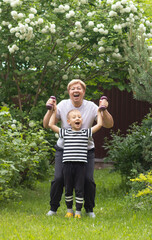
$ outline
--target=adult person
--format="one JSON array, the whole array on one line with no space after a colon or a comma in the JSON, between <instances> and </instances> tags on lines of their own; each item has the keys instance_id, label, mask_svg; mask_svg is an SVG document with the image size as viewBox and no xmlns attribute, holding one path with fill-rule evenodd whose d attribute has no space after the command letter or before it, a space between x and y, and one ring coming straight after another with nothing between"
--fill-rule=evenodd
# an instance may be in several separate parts
<instances>
[{"instance_id":1,"label":"adult person","mask_svg":"<svg viewBox=\"0 0 152 240\"><path fill-rule=\"evenodd\" d=\"M73 79L68 84L67 88L69 95L70 99L63 100L57 104L57 108L56 123L61 120L61 128L68 128L69 126L67 122L67 114L70 110L75 109L79 110L83 119L82 128L91 128L95 119L96 121L98 107L94 102L88 101L84 99L86 88L86 84L79 79ZM60 201L62 196L64 184L62 168L63 145L63 139L59 138L56 145L55 164L55 170L54 179L51 183L50 200L50 204L51 208L47 215L52 216L56 214L57 210L60 205ZM93 139L90 139L88 145L87 163L86 170L84 192L84 207L86 211L87 215L94 218L95 216L93 209L95 205L95 193L96 187L93 176L94 170L94 156L95 158L94 149L94 143ZM105 111L101 111L103 127L108 128L113 127L113 119L110 113L109 113L107 109ZM43 122L43 127L48 128L49 121L51 116L53 112L53 109L47 111L44 117ZM104 105L108 108L108 103L104 98ZM47 105L48 103L53 104L53 100L49 99L46 104Z\"/></svg>"}]
</instances>

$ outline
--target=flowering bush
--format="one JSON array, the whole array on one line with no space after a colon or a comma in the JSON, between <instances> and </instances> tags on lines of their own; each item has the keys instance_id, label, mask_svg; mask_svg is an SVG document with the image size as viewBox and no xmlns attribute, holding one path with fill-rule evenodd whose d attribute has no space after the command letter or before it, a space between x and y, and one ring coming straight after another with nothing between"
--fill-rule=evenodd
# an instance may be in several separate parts
<instances>
[{"instance_id":1,"label":"flowering bush","mask_svg":"<svg viewBox=\"0 0 152 240\"><path fill-rule=\"evenodd\" d=\"M86 0L64 1L54 0L50 1L16 0L4 0L0 2L0 15L1 19L0 32L0 58L1 60L0 101L7 102L12 102L16 96L18 100L17 104L22 111L25 107L31 109L31 106L36 106L38 101L46 100L50 95L58 95L59 100L65 98L67 93L65 90L68 81L74 78L80 78L92 87L87 89L87 95L91 98L98 98L100 93L95 89L99 86L116 85L121 89L125 88L130 89L128 85L125 81L128 75L128 67L125 57L123 44L131 27L141 32L142 31L148 40L152 37L151 29L152 23L145 18L137 4L132 1L122 0L96 0L90 1Z\"/></svg>"},{"instance_id":2,"label":"flowering bush","mask_svg":"<svg viewBox=\"0 0 152 240\"><path fill-rule=\"evenodd\" d=\"M130 180L133 182L138 182L143 183L147 186L146 187L139 191L138 192L136 195L136 197L138 197L149 194L152 194L152 171L148 171L150 172L147 172L147 174L142 174L142 172L139 176L139 177L132 179Z\"/></svg>"},{"instance_id":3,"label":"flowering bush","mask_svg":"<svg viewBox=\"0 0 152 240\"><path fill-rule=\"evenodd\" d=\"M36 179L42 177L40 178L47 176L49 163L49 146L48 141L45 140L45 133L41 126L37 123L39 122L29 121L29 126L27 127L14 119L12 117L7 108L3 107L0 111L0 136L1 134L0 143L0 196L0 200L4 198L8 198L15 193L14 188L22 185L30 187L34 184Z\"/></svg>"}]
</instances>

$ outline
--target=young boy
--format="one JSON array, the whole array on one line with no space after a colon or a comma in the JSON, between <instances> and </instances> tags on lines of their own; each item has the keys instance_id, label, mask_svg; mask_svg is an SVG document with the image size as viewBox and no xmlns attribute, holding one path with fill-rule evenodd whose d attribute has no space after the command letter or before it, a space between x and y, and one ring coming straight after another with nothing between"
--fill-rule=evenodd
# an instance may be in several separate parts
<instances>
[{"instance_id":1,"label":"young boy","mask_svg":"<svg viewBox=\"0 0 152 240\"><path fill-rule=\"evenodd\" d=\"M67 115L67 121L71 128L65 129L60 128L55 125L55 121L57 109L55 104L54 111L50 119L49 123L49 127L55 132L59 134L60 138L64 138L64 142L63 159L62 158L63 166L63 170L65 189L65 200L67 207L67 213L64 217L73 217L73 208L72 210L73 202L73 190L75 187L76 210L75 214L75 218L81 218L81 209L83 204L84 192L85 168L87 161L87 155L88 139L93 136L91 135L98 131L102 126L102 119L100 110L98 108L97 120L97 124L90 129L81 129L83 119L82 121L81 113L76 109L71 110Z\"/></svg>"}]
</instances>

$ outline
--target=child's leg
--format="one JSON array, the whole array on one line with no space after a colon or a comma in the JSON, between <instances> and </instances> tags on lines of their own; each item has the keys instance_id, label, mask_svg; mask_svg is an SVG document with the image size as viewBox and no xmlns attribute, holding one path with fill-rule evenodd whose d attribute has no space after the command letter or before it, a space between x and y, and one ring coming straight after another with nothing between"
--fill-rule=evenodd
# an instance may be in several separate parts
<instances>
[{"instance_id":1,"label":"child's leg","mask_svg":"<svg viewBox=\"0 0 152 240\"><path fill-rule=\"evenodd\" d=\"M83 204L84 196L84 188L85 174L86 164L84 163L76 163L75 168L75 187L76 203L76 214L81 215L81 209Z\"/></svg>"},{"instance_id":2,"label":"child's leg","mask_svg":"<svg viewBox=\"0 0 152 240\"><path fill-rule=\"evenodd\" d=\"M70 162L65 162L67 163L63 163L63 173L64 177L65 193L65 200L68 211L68 212L73 213L72 206L73 208L73 183L72 168L72 163Z\"/></svg>"}]
</instances>

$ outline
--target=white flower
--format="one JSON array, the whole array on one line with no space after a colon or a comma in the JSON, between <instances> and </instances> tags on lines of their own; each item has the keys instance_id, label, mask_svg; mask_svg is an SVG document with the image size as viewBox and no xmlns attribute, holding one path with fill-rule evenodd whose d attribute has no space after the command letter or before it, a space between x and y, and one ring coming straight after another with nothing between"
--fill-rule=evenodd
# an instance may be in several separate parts
<instances>
[{"instance_id":1,"label":"white flower","mask_svg":"<svg viewBox=\"0 0 152 240\"><path fill-rule=\"evenodd\" d=\"M74 79L79 79L79 74L75 74L74 77Z\"/></svg>"},{"instance_id":2,"label":"white flower","mask_svg":"<svg viewBox=\"0 0 152 240\"><path fill-rule=\"evenodd\" d=\"M12 11L11 13L12 17L17 17L18 15L19 14L15 11Z\"/></svg>"},{"instance_id":3,"label":"white flower","mask_svg":"<svg viewBox=\"0 0 152 240\"><path fill-rule=\"evenodd\" d=\"M151 25L150 21L147 20L146 23L146 25L150 27Z\"/></svg>"},{"instance_id":4,"label":"white flower","mask_svg":"<svg viewBox=\"0 0 152 240\"><path fill-rule=\"evenodd\" d=\"M23 13L19 13L18 16L19 20L20 19L24 17L24 14Z\"/></svg>"},{"instance_id":5,"label":"white flower","mask_svg":"<svg viewBox=\"0 0 152 240\"><path fill-rule=\"evenodd\" d=\"M38 24L42 24L43 23L43 19L41 18L38 19Z\"/></svg>"},{"instance_id":6,"label":"white flower","mask_svg":"<svg viewBox=\"0 0 152 240\"><path fill-rule=\"evenodd\" d=\"M66 18L70 18L71 16L68 12L66 15Z\"/></svg>"},{"instance_id":7,"label":"white flower","mask_svg":"<svg viewBox=\"0 0 152 240\"><path fill-rule=\"evenodd\" d=\"M28 62L29 62L30 58L27 56L26 58L25 56L25 61Z\"/></svg>"},{"instance_id":8,"label":"white flower","mask_svg":"<svg viewBox=\"0 0 152 240\"><path fill-rule=\"evenodd\" d=\"M89 21L88 25L89 27L93 27L94 26L94 22L93 21Z\"/></svg>"},{"instance_id":9,"label":"white flower","mask_svg":"<svg viewBox=\"0 0 152 240\"><path fill-rule=\"evenodd\" d=\"M10 1L10 5L11 7L15 7L21 5L23 3L21 1L17 0L13 1Z\"/></svg>"},{"instance_id":10,"label":"white flower","mask_svg":"<svg viewBox=\"0 0 152 240\"><path fill-rule=\"evenodd\" d=\"M114 27L113 27L115 31L120 31L122 28L120 24L116 25L118 24L114 25Z\"/></svg>"},{"instance_id":11,"label":"white flower","mask_svg":"<svg viewBox=\"0 0 152 240\"><path fill-rule=\"evenodd\" d=\"M100 51L98 52L104 52L105 50L105 48L101 46L98 50Z\"/></svg>"},{"instance_id":12,"label":"white flower","mask_svg":"<svg viewBox=\"0 0 152 240\"><path fill-rule=\"evenodd\" d=\"M107 4L112 4L114 0L107 0Z\"/></svg>"},{"instance_id":13,"label":"white flower","mask_svg":"<svg viewBox=\"0 0 152 240\"><path fill-rule=\"evenodd\" d=\"M99 29L96 27L94 28L93 29L94 32L98 32Z\"/></svg>"},{"instance_id":14,"label":"white flower","mask_svg":"<svg viewBox=\"0 0 152 240\"><path fill-rule=\"evenodd\" d=\"M29 127L34 127L35 126L35 122L31 120L29 123Z\"/></svg>"},{"instance_id":15,"label":"white flower","mask_svg":"<svg viewBox=\"0 0 152 240\"><path fill-rule=\"evenodd\" d=\"M58 45L62 44L62 40L61 39L57 39L56 42Z\"/></svg>"},{"instance_id":16,"label":"white flower","mask_svg":"<svg viewBox=\"0 0 152 240\"><path fill-rule=\"evenodd\" d=\"M128 13L131 11L131 8L129 7L127 7L123 10Z\"/></svg>"},{"instance_id":17,"label":"white flower","mask_svg":"<svg viewBox=\"0 0 152 240\"><path fill-rule=\"evenodd\" d=\"M62 76L63 81L64 80L67 80L68 78L68 74L67 76L66 74Z\"/></svg>"},{"instance_id":18,"label":"white flower","mask_svg":"<svg viewBox=\"0 0 152 240\"><path fill-rule=\"evenodd\" d=\"M13 124L16 124L17 122L14 118L13 120Z\"/></svg>"},{"instance_id":19,"label":"white flower","mask_svg":"<svg viewBox=\"0 0 152 240\"><path fill-rule=\"evenodd\" d=\"M66 4L64 7L64 8L67 12L70 8L69 5Z\"/></svg>"},{"instance_id":20,"label":"white flower","mask_svg":"<svg viewBox=\"0 0 152 240\"><path fill-rule=\"evenodd\" d=\"M112 17L117 16L117 12L113 11L110 11L109 13L109 17Z\"/></svg>"},{"instance_id":21,"label":"white flower","mask_svg":"<svg viewBox=\"0 0 152 240\"><path fill-rule=\"evenodd\" d=\"M47 66L52 66L52 61L48 61Z\"/></svg>"},{"instance_id":22,"label":"white flower","mask_svg":"<svg viewBox=\"0 0 152 240\"><path fill-rule=\"evenodd\" d=\"M83 4L87 4L88 2L88 0L81 0L82 5Z\"/></svg>"},{"instance_id":23,"label":"white flower","mask_svg":"<svg viewBox=\"0 0 152 240\"><path fill-rule=\"evenodd\" d=\"M121 4L127 4L127 0L121 0Z\"/></svg>"},{"instance_id":24,"label":"white flower","mask_svg":"<svg viewBox=\"0 0 152 240\"><path fill-rule=\"evenodd\" d=\"M74 36L74 32L70 32L69 34L72 38Z\"/></svg>"},{"instance_id":25,"label":"white flower","mask_svg":"<svg viewBox=\"0 0 152 240\"><path fill-rule=\"evenodd\" d=\"M11 124L11 127L12 129L16 129L16 125L15 124Z\"/></svg>"},{"instance_id":26,"label":"white flower","mask_svg":"<svg viewBox=\"0 0 152 240\"><path fill-rule=\"evenodd\" d=\"M59 134L55 133L55 137L58 138L59 138Z\"/></svg>"},{"instance_id":27,"label":"white flower","mask_svg":"<svg viewBox=\"0 0 152 240\"><path fill-rule=\"evenodd\" d=\"M70 11L69 12L70 16L74 16L75 14L76 13L72 10Z\"/></svg>"},{"instance_id":28,"label":"white flower","mask_svg":"<svg viewBox=\"0 0 152 240\"><path fill-rule=\"evenodd\" d=\"M50 29L51 33L55 33L57 31L53 28Z\"/></svg>"},{"instance_id":29,"label":"white flower","mask_svg":"<svg viewBox=\"0 0 152 240\"><path fill-rule=\"evenodd\" d=\"M148 50L152 51L152 45L150 46L148 46Z\"/></svg>"},{"instance_id":30,"label":"white flower","mask_svg":"<svg viewBox=\"0 0 152 240\"><path fill-rule=\"evenodd\" d=\"M108 30L105 30L104 33L106 36L108 34Z\"/></svg>"},{"instance_id":31,"label":"white flower","mask_svg":"<svg viewBox=\"0 0 152 240\"><path fill-rule=\"evenodd\" d=\"M28 18L26 18L25 21L26 23L30 23L30 19Z\"/></svg>"},{"instance_id":32,"label":"white flower","mask_svg":"<svg viewBox=\"0 0 152 240\"><path fill-rule=\"evenodd\" d=\"M89 39L85 37L82 39L85 41L89 41Z\"/></svg>"},{"instance_id":33,"label":"white flower","mask_svg":"<svg viewBox=\"0 0 152 240\"><path fill-rule=\"evenodd\" d=\"M16 32L15 35L18 39L20 37L20 33L18 32Z\"/></svg>"},{"instance_id":34,"label":"white flower","mask_svg":"<svg viewBox=\"0 0 152 240\"><path fill-rule=\"evenodd\" d=\"M140 24L139 27L139 29L145 32L146 30L146 26L145 28L144 24Z\"/></svg>"},{"instance_id":35,"label":"white flower","mask_svg":"<svg viewBox=\"0 0 152 240\"><path fill-rule=\"evenodd\" d=\"M87 12L87 16L90 17L93 15L90 11L88 14Z\"/></svg>"},{"instance_id":36,"label":"white flower","mask_svg":"<svg viewBox=\"0 0 152 240\"><path fill-rule=\"evenodd\" d=\"M98 26L96 27L100 28L104 28L104 24L101 23L96 25Z\"/></svg>"},{"instance_id":37,"label":"white flower","mask_svg":"<svg viewBox=\"0 0 152 240\"><path fill-rule=\"evenodd\" d=\"M102 28L98 29L98 30L100 34L104 34L104 31L106 31Z\"/></svg>"},{"instance_id":38,"label":"white flower","mask_svg":"<svg viewBox=\"0 0 152 240\"><path fill-rule=\"evenodd\" d=\"M132 4L130 6L131 11L136 12L137 12L137 8Z\"/></svg>"},{"instance_id":39,"label":"white flower","mask_svg":"<svg viewBox=\"0 0 152 240\"><path fill-rule=\"evenodd\" d=\"M59 5L59 7L58 7L60 10L64 10L64 6L63 5Z\"/></svg>"},{"instance_id":40,"label":"white flower","mask_svg":"<svg viewBox=\"0 0 152 240\"><path fill-rule=\"evenodd\" d=\"M115 51L112 55L113 57L118 59L122 58L121 54L119 53L115 53Z\"/></svg>"},{"instance_id":41,"label":"white flower","mask_svg":"<svg viewBox=\"0 0 152 240\"><path fill-rule=\"evenodd\" d=\"M37 10L34 8L30 8L30 11L35 14L37 13Z\"/></svg>"},{"instance_id":42,"label":"white flower","mask_svg":"<svg viewBox=\"0 0 152 240\"><path fill-rule=\"evenodd\" d=\"M29 14L29 19L33 19L34 18L34 14Z\"/></svg>"},{"instance_id":43,"label":"white flower","mask_svg":"<svg viewBox=\"0 0 152 240\"><path fill-rule=\"evenodd\" d=\"M81 22L80 21L76 21L75 24L76 27L81 27Z\"/></svg>"}]
</instances>

